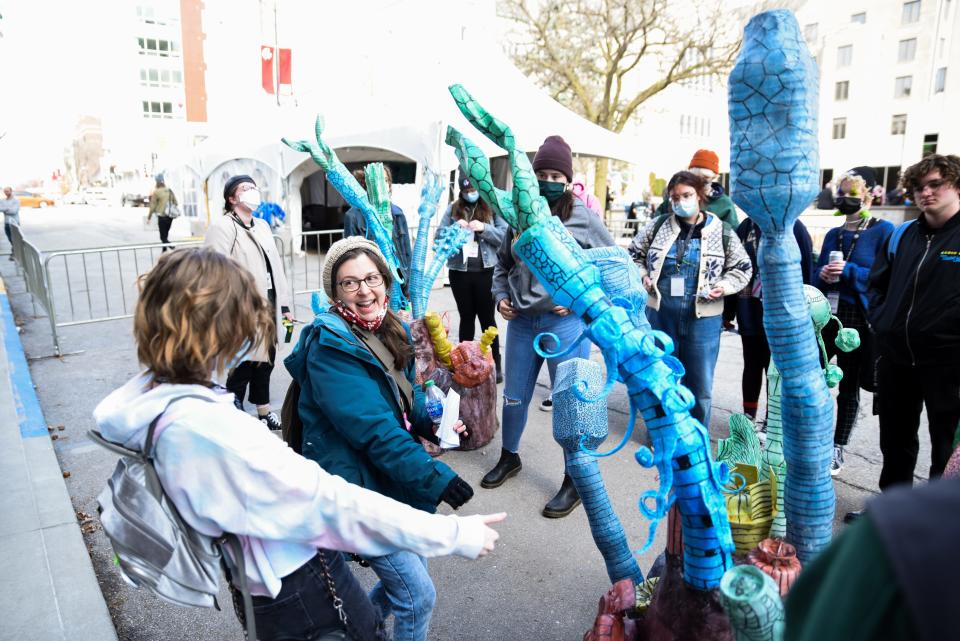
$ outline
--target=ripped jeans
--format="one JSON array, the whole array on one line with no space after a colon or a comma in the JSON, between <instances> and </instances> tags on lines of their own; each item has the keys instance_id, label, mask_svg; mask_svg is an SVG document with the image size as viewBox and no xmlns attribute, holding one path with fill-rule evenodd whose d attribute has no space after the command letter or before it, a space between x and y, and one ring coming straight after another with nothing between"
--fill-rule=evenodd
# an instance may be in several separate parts
<instances>
[{"instance_id":1,"label":"ripped jeans","mask_svg":"<svg viewBox=\"0 0 960 641\"><path fill-rule=\"evenodd\" d=\"M504 368L505 384L503 394L502 429L502 448L517 454L527 419L528 409L544 359L533 349L533 340L539 333L548 332L556 334L560 341L560 350L565 349L585 330L579 316L572 314L563 317L550 313L530 316L520 315L508 322ZM552 386L557 366L562 362L574 358L588 358L591 344L587 338L571 353L559 358L547 359L548 370ZM557 344L550 338L545 338L540 345L545 352L557 350Z\"/></svg>"}]
</instances>

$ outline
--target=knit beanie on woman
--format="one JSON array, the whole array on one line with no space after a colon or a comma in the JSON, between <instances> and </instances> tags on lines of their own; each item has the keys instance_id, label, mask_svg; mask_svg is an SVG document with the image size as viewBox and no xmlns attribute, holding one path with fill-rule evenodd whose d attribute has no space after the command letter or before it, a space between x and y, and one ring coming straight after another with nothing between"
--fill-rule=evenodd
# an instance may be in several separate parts
<instances>
[{"instance_id":1,"label":"knit beanie on woman","mask_svg":"<svg viewBox=\"0 0 960 641\"><path fill-rule=\"evenodd\" d=\"M573 172L572 153L570 147L559 134L547 137L536 153L533 162L533 171L546 170L555 170L564 174L568 182L572 182Z\"/></svg>"},{"instance_id":2,"label":"knit beanie on woman","mask_svg":"<svg viewBox=\"0 0 960 641\"><path fill-rule=\"evenodd\" d=\"M327 253L322 268L322 282L324 290L331 301L336 300L335 284L333 282L333 268L341 256L351 250L361 248L371 251L385 263L386 259L376 243L361 236L352 236L341 239L332 244Z\"/></svg>"}]
</instances>

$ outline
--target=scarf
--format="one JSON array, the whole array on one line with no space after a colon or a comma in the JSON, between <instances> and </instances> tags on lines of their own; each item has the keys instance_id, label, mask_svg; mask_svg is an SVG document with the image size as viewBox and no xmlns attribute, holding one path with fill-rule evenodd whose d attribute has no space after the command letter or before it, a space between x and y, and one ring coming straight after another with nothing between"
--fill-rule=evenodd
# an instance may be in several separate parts
<instances>
[{"instance_id":1,"label":"scarf","mask_svg":"<svg viewBox=\"0 0 960 641\"><path fill-rule=\"evenodd\" d=\"M345 306L342 301L338 300L334 303L334 309L344 320L372 332L377 331L386 315L389 303L389 296L386 296L384 303L383 311L374 320L366 320L358 316L356 313Z\"/></svg>"}]
</instances>

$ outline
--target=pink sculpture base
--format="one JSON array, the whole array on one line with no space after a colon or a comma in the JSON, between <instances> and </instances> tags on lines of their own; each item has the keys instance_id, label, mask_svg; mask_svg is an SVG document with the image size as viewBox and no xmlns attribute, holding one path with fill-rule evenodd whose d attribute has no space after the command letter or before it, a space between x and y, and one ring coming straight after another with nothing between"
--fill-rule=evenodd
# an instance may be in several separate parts
<instances>
[{"instance_id":1,"label":"pink sculpture base","mask_svg":"<svg viewBox=\"0 0 960 641\"><path fill-rule=\"evenodd\" d=\"M451 387L460 395L460 418L467 427L468 437L461 439L460 450L472 450L480 448L490 443L499 428L499 420L497 410L497 387L493 368L485 380L477 387L464 387L454 382L451 372L441 365L435 356L432 343L424 323L422 319L411 322L411 328L416 358L417 382L421 384L432 379L445 394ZM426 450L433 456L440 456L444 451L437 446L426 441L422 441Z\"/></svg>"}]
</instances>

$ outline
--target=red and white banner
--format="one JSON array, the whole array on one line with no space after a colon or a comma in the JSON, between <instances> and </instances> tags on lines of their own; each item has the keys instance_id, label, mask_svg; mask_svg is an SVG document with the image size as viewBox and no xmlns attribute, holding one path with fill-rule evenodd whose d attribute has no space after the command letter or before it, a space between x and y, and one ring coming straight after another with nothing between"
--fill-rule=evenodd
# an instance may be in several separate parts
<instances>
[{"instance_id":1,"label":"red and white banner","mask_svg":"<svg viewBox=\"0 0 960 641\"><path fill-rule=\"evenodd\" d=\"M278 86L280 95L292 95L292 49L279 48L279 61L275 60L275 48L265 44L261 48L261 80L264 91L269 94L275 94ZM274 71L275 64L278 68L277 81L275 84Z\"/></svg>"}]
</instances>

